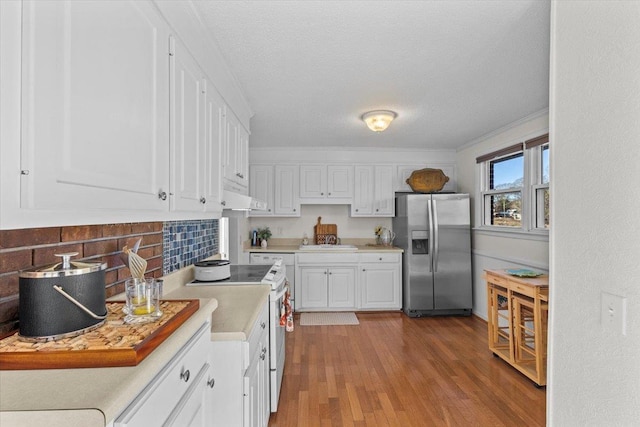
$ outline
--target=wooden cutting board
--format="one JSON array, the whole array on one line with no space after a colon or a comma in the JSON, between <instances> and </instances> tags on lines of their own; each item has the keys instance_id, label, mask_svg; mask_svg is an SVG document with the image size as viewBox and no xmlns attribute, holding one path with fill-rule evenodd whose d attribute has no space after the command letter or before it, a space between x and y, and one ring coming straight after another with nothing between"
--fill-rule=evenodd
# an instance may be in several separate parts
<instances>
[{"instance_id":1,"label":"wooden cutting board","mask_svg":"<svg viewBox=\"0 0 640 427\"><path fill-rule=\"evenodd\" d=\"M0 370L57 369L135 366L143 360L193 314L199 309L199 299L191 300L166 300L161 303L162 315L158 321L139 325L129 325L124 322L123 302L107 302L107 319L105 324L94 330L78 336L54 341L35 343L21 340L17 333L0 340Z\"/></svg>"},{"instance_id":2,"label":"wooden cutting board","mask_svg":"<svg viewBox=\"0 0 640 427\"><path fill-rule=\"evenodd\" d=\"M318 217L318 221L314 228L314 240L316 244L336 244L337 240L337 224L321 224L321 217ZM334 237L328 237L332 235Z\"/></svg>"}]
</instances>

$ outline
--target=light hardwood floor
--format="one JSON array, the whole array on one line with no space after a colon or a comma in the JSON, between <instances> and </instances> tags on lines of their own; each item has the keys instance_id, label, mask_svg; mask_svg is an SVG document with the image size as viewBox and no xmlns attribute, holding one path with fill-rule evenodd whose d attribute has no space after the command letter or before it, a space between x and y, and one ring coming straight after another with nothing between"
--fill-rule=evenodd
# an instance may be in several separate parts
<instances>
[{"instance_id":1,"label":"light hardwood floor","mask_svg":"<svg viewBox=\"0 0 640 427\"><path fill-rule=\"evenodd\" d=\"M399 313L358 313L360 326L300 326L296 316L295 330L287 335L285 371L278 412L271 415L269 427L330 426L545 426L546 392L489 351L487 347L487 323L476 317L437 317L413 319Z\"/></svg>"}]
</instances>

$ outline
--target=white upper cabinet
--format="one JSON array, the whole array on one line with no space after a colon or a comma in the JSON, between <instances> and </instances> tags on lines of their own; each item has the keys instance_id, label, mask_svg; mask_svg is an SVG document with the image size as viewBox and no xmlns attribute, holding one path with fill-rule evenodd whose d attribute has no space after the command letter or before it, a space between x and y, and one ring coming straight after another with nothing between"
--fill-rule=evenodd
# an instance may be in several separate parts
<instances>
[{"instance_id":1,"label":"white upper cabinet","mask_svg":"<svg viewBox=\"0 0 640 427\"><path fill-rule=\"evenodd\" d=\"M251 177L249 194L253 197L267 202L267 210L264 211L254 210L250 212L250 216L300 216L300 211L298 179L299 167L296 165L278 165L252 164L250 167L250 173Z\"/></svg>"},{"instance_id":2,"label":"white upper cabinet","mask_svg":"<svg viewBox=\"0 0 640 427\"><path fill-rule=\"evenodd\" d=\"M360 165L355 166L354 193L353 202L351 205L351 216L386 216L390 217L394 216L394 178L393 167L388 165Z\"/></svg>"},{"instance_id":3,"label":"white upper cabinet","mask_svg":"<svg viewBox=\"0 0 640 427\"><path fill-rule=\"evenodd\" d=\"M206 143L206 116L205 93L203 73L195 61L181 44L172 38L171 43L171 100L171 169L172 173L170 198L172 210L181 210L185 211L204 210Z\"/></svg>"},{"instance_id":4,"label":"white upper cabinet","mask_svg":"<svg viewBox=\"0 0 640 427\"><path fill-rule=\"evenodd\" d=\"M299 187L299 166L295 165L275 165L275 191L274 204L275 214L279 216L300 216Z\"/></svg>"},{"instance_id":5,"label":"white upper cabinet","mask_svg":"<svg viewBox=\"0 0 640 427\"><path fill-rule=\"evenodd\" d=\"M252 164L250 168L251 181L250 182L249 194L254 198L267 202L267 209L263 211L261 210L256 210L250 211L250 216L272 216L274 213L274 192L273 188L274 174L274 165Z\"/></svg>"},{"instance_id":6,"label":"white upper cabinet","mask_svg":"<svg viewBox=\"0 0 640 427\"><path fill-rule=\"evenodd\" d=\"M22 99L21 208L76 211L135 210L168 211L169 173L169 59L168 52L169 28L150 3L134 1L104 2L25 2L23 6Z\"/></svg>"},{"instance_id":7,"label":"white upper cabinet","mask_svg":"<svg viewBox=\"0 0 640 427\"><path fill-rule=\"evenodd\" d=\"M243 194L247 194L248 190L248 147L249 135L233 112L228 110L226 114L226 134L223 152L224 188L228 190L237 192Z\"/></svg>"},{"instance_id":8,"label":"white upper cabinet","mask_svg":"<svg viewBox=\"0 0 640 427\"><path fill-rule=\"evenodd\" d=\"M300 165L300 193L301 203L350 203L353 193L353 166L343 165Z\"/></svg>"},{"instance_id":9,"label":"white upper cabinet","mask_svg":"<svg viewBox=\"0 0 640 427\"><path fill-rule=\"evenodd\" d=\"M205 198L204 203L206 212L212 212L220 215L222 211L221 199L222 201L222 148L225 137L225 110L226 108L224 100L209 81L205 81L205 152L206 156L205 167Z\"/></svg>"},{"instance_id":10,"label":"white upper cabinet","mask_svg":"<svg viewBox=\"0 0 640 427\"><path fill-rule=\"evenodd\" d=\"M142 0L124 0L115 2L65 1L45 2L17 2L2 4L3 24L0 28L3 47L0 51L2 98L1 118L3 139L0 160L3 176L1 187L0 225L2 229L122 222L212 218L220 215L225 155L231 151L234 190L246 193L248 174L248 131L236 117L207 75L193 50L176 37L154 2ZM182 22L182 15L173 17L175 22ZM229 140L233 146L226 151Z\"/></svg>"},{"instance_id":11,"label":"white upper cabinet","mask_svg":"<svg viewBox=\"0 0 640 427\"><path fill-rule=\"evenodd\" d=\"M204 77L204 73L184 45L171 38L171 78L170 82L171 92L171 187L170 197L172 210L192 212L199 211L220 214L222 210L221 201L221 144L224 138L223 127L225 106L223 100L209 81Z\"/></svg>"}]
</instances>

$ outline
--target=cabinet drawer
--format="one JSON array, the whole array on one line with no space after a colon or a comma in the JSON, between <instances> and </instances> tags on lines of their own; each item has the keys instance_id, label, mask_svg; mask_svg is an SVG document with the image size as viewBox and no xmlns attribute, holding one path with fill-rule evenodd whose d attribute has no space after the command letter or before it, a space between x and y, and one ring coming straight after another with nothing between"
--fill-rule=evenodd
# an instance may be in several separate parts
<instances>
[{"instance_id":1,"label":"cabinet drawer","mask_svg":"<svg viewBox=\"0 0 640 427\"><path fill-rule=\"evenodd\" d=\"M502 277L487 273L486 276L486 280L487 282L497 284L505 287L509 287L509 281L506 279Z\"/></svg>"},{"instance_id":2,"label":"cabinet drawer","mask_svg":"<svg viewBox=\"0 0 640 427\"><path fill-rule=\"evenodd\" d=\"M324 253L316 252L314 253L300 253L296 254L296 263L301 264L319 264L327 266L338 264L346 264L344 263L357 264L359 255L353 252L345 253Z\"/></svg>"},{"instance_id":3,"label":"cabinet drawer","mask_svg":"<svg viewBox=\"0 0 640 427\"><path fill-rule=\"evenodd\" d=\"M114 427L128 427L158 425L162 425L194 381L204 365L208 362L209 347L210 343L209 334L210 326L207 321L166 366L136 398L114 423Z\"/></svg>"},{"instance_id":4,"label":"cabinet drawer","mask_svg":"<svg viewBox=\"0 0 640 427\"><path fill-rule=\"evenodd\" d=\"M380 262L391 263L395 263L400 262L400 258L401 254L397 253L385 252L378 253L360 253L360 262L365 263L373 263Z\"/></svg>"},{"instance_id":5,"label":"cabinet drawer","mask_svg":"<svg viewBox=\"0 0 640 427\"><path fill-rule=\"evenodd\" d=\"M514 292L533 297L535 296L535 288L521 284L516 282L512 282L511 284L511 288L512 292Z\"/></svg>"}]
</instances>

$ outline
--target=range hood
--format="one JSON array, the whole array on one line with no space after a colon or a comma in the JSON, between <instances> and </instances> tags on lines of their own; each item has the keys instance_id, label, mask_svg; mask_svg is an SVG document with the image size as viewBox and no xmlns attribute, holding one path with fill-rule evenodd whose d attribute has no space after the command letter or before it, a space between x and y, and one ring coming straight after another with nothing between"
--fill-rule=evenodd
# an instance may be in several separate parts
<instances>
[{"instance_id":1,"label":"range hood","mask_svg":"<svg viewBox=\"0 0 640 427\"><path fill-rule=\"evenodd\" d=\"M223 192L223 209L236 210L267 210L267 203L263 201L248 196L233 192L225 190Z\"/></svg>"}]
</instances>

